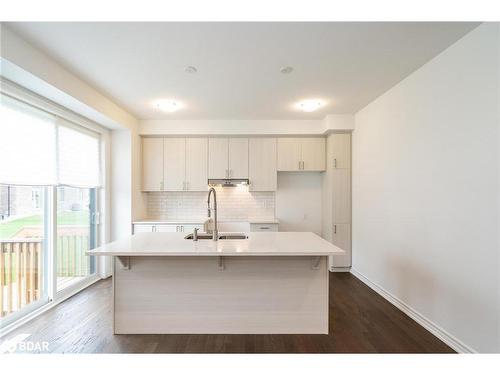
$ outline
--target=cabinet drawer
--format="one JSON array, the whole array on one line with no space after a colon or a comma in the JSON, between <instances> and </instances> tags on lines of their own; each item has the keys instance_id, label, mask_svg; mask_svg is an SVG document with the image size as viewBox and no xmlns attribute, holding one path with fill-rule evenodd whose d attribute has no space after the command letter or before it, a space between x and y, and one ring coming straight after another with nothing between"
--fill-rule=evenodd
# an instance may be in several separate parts
<instances>
[{"instance_id":1,"label":"cabinet drawer","mask_svg":"<svg viewBox=\"0 0 500 375\"><path fill-rule=\"evenodd\" d=\"M250 231L253 232L277 232L278 230L278 224L273 223L269 224L253 223L250 226Z\"/></svg>"},{"instance_id":2,"label":"cabinet drawer","mask_svg":"<svg viewBox=\"0 0 500 375\"><path fill-rule=\"evenodd\" d=\"M153 229L154 226L152 225L138 224L134 224L133 226L133 230L134 234L137 233L147 232L151 232L155 231Z\"/></svg>"}]
</instances>

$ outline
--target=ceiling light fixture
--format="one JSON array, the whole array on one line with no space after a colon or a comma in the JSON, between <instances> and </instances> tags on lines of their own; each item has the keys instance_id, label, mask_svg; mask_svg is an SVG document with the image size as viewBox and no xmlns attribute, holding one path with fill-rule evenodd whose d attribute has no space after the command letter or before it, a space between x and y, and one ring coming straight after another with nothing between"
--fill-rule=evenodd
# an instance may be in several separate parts
<instances>
[{"instance_id":1,"label":"ceiling light fixture","mask_svg":"<svg viewBox=\"0 0 500 375\"><path fill-rule=\"evenodd\" d=\"M185 69L184 69L186 73L192 74L197 73L197 68L193 66L186 66Z\"/></svg>"},{"instance_id":2,"label":"ceiling light fixture","mask_svg":"<svg viewBox=\"0 0 500 375\"><path fill-rule=\"evenodd\" d=\"M312 112L318 109L323 105L321 101L319 100L313 99L315 100L305 100L298 103L298 108L304 112Z\"/></svg>"},{"instance_id":3,"label":"ceiling light fixture","mask_svg":"<svg viewBox=\"0 0 500 375\"><path fill-rule=\"evenodd\" d=\"M171 113L183 108L183 107L182 103L173 100L167 99L162 99L154 102L153 105L158 109L162 111Z\"/></svg>"},{"instance_id":4,"label":"ceiling light fixture","mask_svg":"<svg viewBox=\"0 0 500 375\"><path fill-rule=\"evenodd\" d=\"M280 69L280 72L283 74L288 74L292 72L293 71L293 67L289 66L285 66Z\"/></svg>"}]
</instances>

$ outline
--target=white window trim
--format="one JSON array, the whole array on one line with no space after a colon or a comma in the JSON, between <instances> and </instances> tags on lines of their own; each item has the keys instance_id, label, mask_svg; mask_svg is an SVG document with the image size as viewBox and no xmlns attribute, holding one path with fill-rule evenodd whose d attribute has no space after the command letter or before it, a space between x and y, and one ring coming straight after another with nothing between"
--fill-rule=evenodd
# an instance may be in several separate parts
<instances>
[{"instance_id":1,"label":"white window trim","mask_svg":"<svg viewBox=\"0 0 500 375\"><path fill-rule=\"evenodd\" d=\"M100 162L102 183L99 189L99 213L100 218L96 241L99 246L109 241L110 235L110 224L109 220L110 206L110 191L108 187L110 179L110 162L111 158L110 149L110 131L106 128L74 112L20 86L0 76L0 92L56 116L66 120L86 130L100 135ZM99 280L110 276L108 270L111 263L110 257L96 257L96 273L62 291L50 293L50 289L54 290L55 281L53 275L49 276L49 302L40 306L36 304L25 315L13 322L0 328L0 337L21 326L75 294ZM55 203L51 207L56 208ZM56 230L54 225L52 230ZM54 191L54 188L48 190ZM50 237L54 236L53 232Z\"/></svg>"}]
</instances>

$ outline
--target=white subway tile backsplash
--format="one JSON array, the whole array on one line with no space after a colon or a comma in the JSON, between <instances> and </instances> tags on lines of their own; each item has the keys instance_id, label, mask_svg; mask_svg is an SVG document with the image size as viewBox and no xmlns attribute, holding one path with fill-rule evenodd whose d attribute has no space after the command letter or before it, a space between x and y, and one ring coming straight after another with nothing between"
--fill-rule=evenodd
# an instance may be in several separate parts
<instances>
[{"instance_id":1,"label":"white subway tile backsplash","mask_svg":"<svg viewBox=\"0 0 500 375\"><path fill-rule=\"evenodd\" d=\"M251 218L275 218L275 192L250 192L245 188L224 188L220 187L216 189L217 193L218 211L218 219L222 221L245 221ZM147 195L147 205L148 217L154 219L170 220L199 218L203 218L207 216L207 198L208 192L148 192Z\"/></svg>"}]
</instances>

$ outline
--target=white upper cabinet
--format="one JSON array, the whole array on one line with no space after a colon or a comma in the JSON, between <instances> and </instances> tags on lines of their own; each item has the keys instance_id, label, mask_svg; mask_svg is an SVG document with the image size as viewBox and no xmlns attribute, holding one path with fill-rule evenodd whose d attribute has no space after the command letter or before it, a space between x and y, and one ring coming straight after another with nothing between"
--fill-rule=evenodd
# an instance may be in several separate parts
<instances>
[{"instance_id":1,"label":"white upper cabinet","mask_svg":"<svg viewBox=\"0 0 500 375\"><path fill-rule=\"evenodd\" d=\"M325 162L325 138L278 138L277 159L277 171L324 171L326 167Z\"/></svg>"},{"instance_id":2,"label":"white upper cabinet","mask_svg":"<svg viewBox=\"0 0 500 375\"><path fill-rule=\"evenodd\" d=\"M326 150L324 138L302 138L301 141L302 170L311 171L323 171L326 169L325 160L326 156L325 154Z\"/></svg>"},{"instance_id":3,"label":"white upper cabinet","mask_svg":"<svg viewBox=\"0 0 500 375\"><path fill-rule=\"evenodd\" d=\"M350 169L351 165L351 134L346 133L344 134L333 134L328 137L328 164L332 163L331 164L333 168L338 169Z\"/></svg>"},{"instance_id":4,"label":"white upper cabinet","mask_svg":"<svg viewBox=\"0 0 500 375\"><path fill-rule=\"evenodd\" d=\"M184 190L185 176L185 161L186 157L185 138L164 138L164 191L175 191Z\"/></svg>"},{"instance_id":5,"label":"white upper cabinet","mask_svg":"<svg viewBox=\"0 0 500 375\"><path fill-rule=\"evenodd\" d=\"M249 191L276 191L277 187L277 180L276 157L277 147L275 138L249 138L249 180L250 182Z\"/></svg>"},{"instance_id":6,"label":"white upper cabinet","mask_svg":"<svg viewBox=\"0 0 500 375\"><path fill-rule=\"evenodd\" d=\"M229 172L228 157L229 159L229 145L228 138L209 138L208 155L208 175L210 179L221 179L228 178Z\"/></svg>"},{"instance_id":7,"label":"white upper cabinet","mask_svg":"<svg viewBox=\"0 0 500 375\"><path fill-rule=\"evenodd\" d=\"M249 158L249 151L248 138L229 138L229 154L228 158L229 178L249 178L248 168Z\"/></svg>"},{"instance_id":8,"label":"white upper cabinet","mask_svg":"<svg viewBox=\"0 0 500 375\"><path fill-rule=\"evenodd\" d=\"M185 166L186 170L185 175L185 184L184 189L190 191L207 191L208 169L208 138L186 138L186 158Z\"/></svg>"},{"instance_id":9,"label":"white upper cabinet","mask_svg":"<svg viewBox=\"0 0 500 375\"><path fill-rule=\"evenodd\" d=\"M203 191L207 190L208 170L208 138L184 138L167 137L163 138L142 138L143 171L142 188L143 191Z\"/></svg>"},{"instance_id":10,"label":"white upper cabinet","mask_svg":"<svg viewBox=\"0 0 500 375\"><path fill-rule=\"evenodd\" d=\"M142 169L142 191L159 191L163 190L163 138L142 138L142 156L143 160Z\"/></svg>"},{"instance_id":11,"label":"white upper cabinet","mask_svg":"<svg viewBox=\"0 0 500 375\"><path fill-rule=\"evenodd\" d=\"M209 162L208 173L210 179L243 178L248 178L248 138L209 138L208 156Z\"/></svg>"},{"instance_id":12,"label":"white upper cabinet","mask_svg":"<svg viewBox=\"0 0 500 375\"><path fill-rule=\"evenodd\" d=\"M301 169L301 142L300 138L278 138L277 143L277 171L296 171Z\"/></svg>"}]
</instances>

